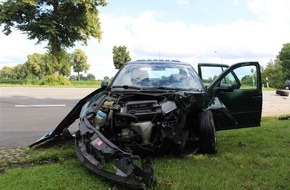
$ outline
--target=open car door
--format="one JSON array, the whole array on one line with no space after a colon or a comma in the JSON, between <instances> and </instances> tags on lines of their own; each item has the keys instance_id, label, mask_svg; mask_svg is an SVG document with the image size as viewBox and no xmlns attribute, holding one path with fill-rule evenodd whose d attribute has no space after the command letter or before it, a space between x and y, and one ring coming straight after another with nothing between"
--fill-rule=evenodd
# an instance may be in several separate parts
<instances>
[{"instance_id":1,"label":"open car door","mask_svg":"<svg viewBox=\"0 0 290 190\"><path fill-rule=\"evenodd\" d=\"M220 108L224 108L223 112L219 112L218 110L214 111L214 116L217 130L224 129L229 129L247 127L259 126L260 124L262 109L262 84L261 79L260 66L258 62L244 62L235 64L228 68L217 77L213 79L207 88L208 90L209 96L212 100L212 104L220 104ZM203 74L199 76L205 76L204 72L207 72L206 68L202 70L203 65L199 65L199 70ZM235 121L235 125L233 122L229 122L230 120ZM222 65L218 66L222 68ZM215 76L212 73L211 76Z\"/></svg>"}]
</instances>

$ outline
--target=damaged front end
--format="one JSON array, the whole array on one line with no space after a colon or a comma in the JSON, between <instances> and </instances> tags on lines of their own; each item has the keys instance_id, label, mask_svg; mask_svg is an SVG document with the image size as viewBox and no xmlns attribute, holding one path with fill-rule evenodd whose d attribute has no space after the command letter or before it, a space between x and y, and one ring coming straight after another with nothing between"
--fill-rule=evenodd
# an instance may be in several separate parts
<instances>
[{"instance_id":1,"label":"damaged front end","mask_svg":"<svg viewBox=\"0 0 290 190\"><path fill-rule=\"evenodd\" d=\"M198 115L192 113L193 111L200 112L200 107L198 103L202 97L202 93L196 93L193 95L189 93L177 92L176 93L160 91L160 92L152 94L152 92L129 92L125 93L109 92L103 94L99 94L94 97L83 106L80 116L79 130L77 131L75 144L78 158L85 166L96 174L106 179L131 188L139 188L151 186L156 182L150 160L146 157L157 150L162 149L167 142L171 142L171 150L173 145L178 148L183 147L188 139L189 133L189 128L187 120L187 115Z\"/></svg>"},{"instance_id":2,"label":"damaged front end","mask_svg":"<svg viewBox=\"0 0 290 190\"><path fill-rule=\"evenodd\" d=\"M201 113L205 105L205 96L203 92L194 91L190 92L170 90L144 90L140 91L136 90L119 91L119 89L109 90L99 89L82 99L57 127L31 146L37 145L55 137L65 135L68 127L79 117L78 130L75 134L75 146L78 158L84 166L99 176L105 179L129 188L137 189L147 187L156 184L156 179L154 175L148 155L158 152L168 150L178 154L182 153L184 147L187 141L198 138L199 132L199 113Z\"/></svg>"},{"instance_id":3,"label":"damaged front end","mask_svg":"<svg viewBox=\"0 0 290 190\"><path fill-rule=\"evenodd\" d=\"M79 125L79 130L76 134L76 138L75 145L77 153L77 156L84 166L98 175L106 179L131 188L142 188L156 183L156 180L153 174L153 170L150 161L147 159L142 159L139 157L130 153L125 152L112 143L93 126L90 123L86 118L82 118ZM141 160L142 169L135 164L136 160Z\"/></svg>"},{"instance_id":4,"label":"damaged front end","mask_svg":"<svg viewBox=\"0 0 290 190\"><path fill-rule=\"evenodd\" d=\"M130 188L138 189L150 186L156 183L156 179L154 176L150 160L144 157L142 158L129 152L126 152L122 150L113 143L98 130L100 123L91 122L95 115L94 112L95 106L103 103L107 93L104 87L96 90L79 101L76 105L60 123L54 130L50 131L34 143L29 146L30 148L61 138L66 139L67 136L71 135L68 129L75 120L79 118L79 129L75 134L75 146L78 159L82 162L85 167L101 177L108 180Z\"/></svg>"},{"instance_id":5,"label":"damaged front end","mask_svg":"<svg viewBox=\"0 0 290 190\"><path fill-rule=\"evenodd\" d=\"M156 180L148 156L157 150L161 150L167 142L171 142L169 146L171 150L173 145L177 147L183 147L188 138L189 132L189 127L186 119L188 115L196 115L191 112L200 112L200 107L199 103L203 93L197 92L193 94L178 91L174 92L161 90L153 93L150 91L146 92L142 91L114 92L103 89L98 89L81 100L54 130L48 133L29 147L41 144L54 139L59 136L64 137L68 132L68 127L79 117L78 130L75 134L75 146L78 158L83 164L87 168L102 178L127 187L136 189L147 187L155 184Z\"/></svg>"}]
</instances>

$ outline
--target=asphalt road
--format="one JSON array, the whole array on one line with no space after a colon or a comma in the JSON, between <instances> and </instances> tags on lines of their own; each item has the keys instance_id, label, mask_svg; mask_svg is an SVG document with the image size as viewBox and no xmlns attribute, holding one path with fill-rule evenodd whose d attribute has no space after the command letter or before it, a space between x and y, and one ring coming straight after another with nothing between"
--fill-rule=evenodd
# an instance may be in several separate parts
<instances>
[{"instance_id":1,"label":"asphalt road","mask_svg":"<svg viewBox=\"0 0 290 190\"><path fill-rule=\"evenodd\" d=\"M31 144L42 136L47 132L55 128L76 104L79 100L94 90L93 88L45 88L1 87L0 92L1 97L0 104L0 147L10 147L27 146ZM76 124L71 126L72 131L76 129Z\"/></svg>"},{"instance_id":2,"label":"asphalt road","mask_svg":"<svg viewBox=\"0 0 290 190\"><path fill-rule=\"evenodd\" d=\"M80 99L96 89L92 88L53 88L9 87L1 87L0 90L0 147L9 147L28 146L34 142L47 132L55 128ZM274 91L267 91L263 93L263 116L273 115L290 114L290 97L277 96ZM72 132L76 130L76 124L74 124L69 128Z\"/></svg>"}]
</instances>

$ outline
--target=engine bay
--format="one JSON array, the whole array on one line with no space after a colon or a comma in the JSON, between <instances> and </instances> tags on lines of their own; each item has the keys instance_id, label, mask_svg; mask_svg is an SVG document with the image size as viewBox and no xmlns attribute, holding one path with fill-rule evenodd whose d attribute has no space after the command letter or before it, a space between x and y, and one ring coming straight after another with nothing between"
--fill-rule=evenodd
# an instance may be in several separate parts
<instances>
[{"instance_id":1,"label":"engine bay","mask_svg":"<svg viewBox=\"0 0 290 190\"><path fill-rule=\"evenodd\" d=\"M125 151L129 152L133 152L138 149L153 151L163 146L167 142L183 147L188 137L190 129L189 122L192 112L196 111L196 112L200 111L200 107L195 103L199 102L195 99L200 96L193 96L189 94L180 93L170 94L152 95L129 94L123 95L117 94L109 96L105 96L101 102L98 98L97 102L91 103L88 107L85 115L91 124L113 143Z\"/></svg>"}]
</instances>

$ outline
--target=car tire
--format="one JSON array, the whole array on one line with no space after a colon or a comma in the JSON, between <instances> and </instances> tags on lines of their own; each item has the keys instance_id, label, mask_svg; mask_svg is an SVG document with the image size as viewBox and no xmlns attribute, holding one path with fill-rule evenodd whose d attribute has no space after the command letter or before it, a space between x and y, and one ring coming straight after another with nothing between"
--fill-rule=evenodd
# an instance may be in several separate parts
<instances>
[{"instance_id":1,"label":"car tire","mask_svg":"<svg viewBox=\"0 0 290 190\"><path fill-rule=\"evenodd\" d=\"M289 92L288 91L280 90L276 90L276 94L280 95L281 96L289 96Z\"/></svg>"},{"instance_id":2,"label":"car tire","mask_svg":"<svg viewBox=\"0 0 290 190\"><path fill-rule=\"evenodd\" d=\"M200 114L200 134L199 138L200 144L200 152L203 154L215 154L217 151L217 140L215 126L212 112L209 110L205 111Z\"/></svg>"}]
</instances>

